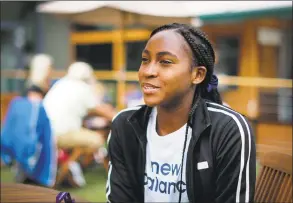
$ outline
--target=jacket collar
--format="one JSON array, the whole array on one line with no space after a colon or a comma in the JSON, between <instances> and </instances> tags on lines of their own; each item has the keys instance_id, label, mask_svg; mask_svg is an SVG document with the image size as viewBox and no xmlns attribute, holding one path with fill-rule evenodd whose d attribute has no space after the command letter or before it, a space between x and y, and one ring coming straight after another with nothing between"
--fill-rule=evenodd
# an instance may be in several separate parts
<instances>
[{"instance_id":1,"label":"jacket collar","mask_svg":"<svg viewBox=\"0 0 293 203\"><path fill-rule=\"evenodd\" d=\"M210 116L208 112L206 101L205 99L199 98L198 105L195 111L189 124L192 128L192 135L200 134L202 132L208 127L211 125L211 120Z\"/></svg>"},{"instance_id":2,"label":"jacket collar","mask_svg":"<svg viewBox=\"0 0 293 203\"><path fill-rule=\"evenodd\" d=\"M194 132L191 134L195 135L195 131L200 134L204 130L211 124L211 120L208 111L207 107L206 100L199 98L198 104L195 110L189 125L193 130ZM134 126L139 128L145 132L146 132L147 127L149 119L149 117L152 111L152 107L146 106L147 105L142 105L142 107L138 110L133 113L128 117L128 121L133 124L135 124Z\"/></svg>"},{"instance_id":3,"label":"jacket collar","mask_svg":"<svg viewBox=\"0 0 293 203\"><path fill-rule=\"evenodd\" d=\"M142 107L130 115L127 120L131 123L136 123L138 124L140 128L145 129L147 128L149 117L152 111L152 107L146 106L147 105L142 105Z\"/></svg>"}]
</instances>

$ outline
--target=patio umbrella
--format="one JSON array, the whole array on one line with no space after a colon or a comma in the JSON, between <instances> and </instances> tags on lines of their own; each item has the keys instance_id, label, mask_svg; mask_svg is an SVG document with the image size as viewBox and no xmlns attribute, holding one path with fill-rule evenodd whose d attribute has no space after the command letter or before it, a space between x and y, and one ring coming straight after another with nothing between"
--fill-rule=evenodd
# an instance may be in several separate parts
<instances>
[{"instance_id":1,"label":"patio umbrella","mask_svg":"<svg viewBox=\"0 0 293 203\"><path fill-rule=\"evenodd\" d=\"M102 1L54 1L40 4L37 8L37 12L50 13L60 17L68 19L73 22L83 24L93 25L102 24L111 25L117 27L122 27L135 24L137 25L141 24L151 26L157 26L162 24L174 22L187 23L191 23L191 19L193 15L191 12L187 12L187 5L174 1L154 2L118 1L108 1L110 2Z\"/></svg>"},{"instance_id":2,"label":"patio umbrella","mask_svg":"<svg viewBox=\"0 0 293 203\"><path fill-rule=\"evenodd\" d=\"M69 19L74 22L84 24L109 24L120 27L121 25L142 24L150 26L156 26L167 23L175 22L188 23L193 23L192 18L204 15L226 13L273 8L280 7L292 6L292 1L51 1L49 2L42 3L37 6L37 12L54 14L61 17Z\"/></svg>"}]
</instances>

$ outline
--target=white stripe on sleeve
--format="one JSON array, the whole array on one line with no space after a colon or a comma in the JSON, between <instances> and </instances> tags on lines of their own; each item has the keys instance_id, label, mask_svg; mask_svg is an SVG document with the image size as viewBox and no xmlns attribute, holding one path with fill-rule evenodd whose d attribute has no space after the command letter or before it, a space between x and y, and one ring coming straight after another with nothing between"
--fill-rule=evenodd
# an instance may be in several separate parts
<instances>
[{"instance_id":1,"label":"white stripe on sleeve","mask_svg":"<svg viewBox=\"0 0 293 203\"><path fill-rule=\"evenodd\" d=\"M232 112L236 113L240 116L244 123L246 127L248 134L248 146L249 148L247 161L246 166L246 189L245 198L245 202L249 202L249 193L250 189L249 178L250 177L249 174L250 157L251 155L251 133L247 122L243 116L239 113L234 111L233 110L221 105L214 103L208 103L219 107L221 107Z\"/></svg>"},{"instance_id":2,"label":"white stripe on sleeve","mask_svg":"<svg viewBox=\"0 0 293 203\"><path fill-rule=\"evenodd\" d=\"M242 173L244 168L245 154L245 136L243 128L239 120L235 115L230 112L226 111L229 110L238 114L238 113L227 108L223 106L217 104L211 103L213 105L218 106L224 108L224 109L217 109L212 107L208 107L208 110L215 112L219 112L227 115L231 117L236 123L238 127L240 132L242 145L241 150L241 155L240 170L237 187L236 194L236 202L240 202L240 190L242 178ZM249 200L249 165L251 146L251 140L250 136L251 136L249 128L247 123L241 114L239 114L241 118L242 118L246 126L248 133L248 139L249 149L246 167L245 173L246 171L246 185L245 198L245 202L248 202ZM228 109L227 110L223 110L226 109Z\"/></svg>"}]
</instances>

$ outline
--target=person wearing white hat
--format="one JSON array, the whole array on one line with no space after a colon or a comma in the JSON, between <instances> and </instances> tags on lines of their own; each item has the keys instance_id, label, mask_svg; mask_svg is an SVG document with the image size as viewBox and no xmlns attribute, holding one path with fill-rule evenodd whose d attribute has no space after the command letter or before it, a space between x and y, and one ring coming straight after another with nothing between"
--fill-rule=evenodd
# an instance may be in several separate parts
<instances>
[{"instance_id":1,"label":"person wearing white hat","mask_svg":"<svg viewBox=\"0 0 293 203\"><path fill-rule=\"evenodd\" d=\"M71 64L65 76L55 83L49 91L44 99L44 104L50 119L53 130L57 137L58 146L65 148L69 148L77 146L86 147L97 149L104 144L103 138L94 131L89 130L82 127L83 119L88 113L94 111L111 120L114 115L114 110L107 107L100 108L101 103L101 99L95 88L95 79L92 67L88 64L84 62L76 62Z\"/></svg>"},{"instance_id":2,"label":"person wearing white hat","mask_svg":"<svg viewBox=\"0 0 293 203\"><path fill-rule=\"evenodd\" d=\"M91 150L94 154L102 148L105 142L103 134L97 132L83 127L83 120L88 113L95 113L111 121L116 112L112 106L104 105L102 103L102 92L99 91L92 67L88 64L84 62L75 62L69 66L69 67L66 75L55 83L48 92L44 99L44 105L51 123L52 128L57 140L58 147L62 149L68 149L76 147L84 147ZM80 187L86 185L79 163L75 162L71 162L69 167L73 175L74 184Z\"/></svg>"}]
</instances>

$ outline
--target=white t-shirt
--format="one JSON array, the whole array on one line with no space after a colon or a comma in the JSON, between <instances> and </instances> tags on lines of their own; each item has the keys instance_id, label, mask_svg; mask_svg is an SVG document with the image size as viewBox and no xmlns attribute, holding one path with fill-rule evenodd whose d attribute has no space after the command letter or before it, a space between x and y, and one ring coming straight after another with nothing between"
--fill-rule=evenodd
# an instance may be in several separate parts
<instances>
[{"instance_id":1,"label":"white t-shirt","mask_svg":"<svg viewBox=\"0 0 293 203\"><path fill-rule=\"evenodd\" d=\"M82 121L83 117L87 114L88 110L94 108L98 105L100 100L92 87L84 82L83 81L75 80L64 77L55 83L44 98L44 105L51 123L52 129L56 135L61 135L70 132L78 130L82 127Z\"/></svg>"},{"instance_id":2,"label":"white t-shirt","mask_svg":"<svg viewBox=\"0 0 293 203\"><path fill-rule=\"evenodd\" d=\"M146 164L144 181L145 187L145 202L178 202L179 198L180 184L180 179L182 154L186 130L186 124L179 129L167 135L163 136L159 136L156 131L157 109L153 108L148 125L147 130L147 139L148 141L146 149ZM187 143L185 151L184 164L182 179L183 182L182 187L183 192L181 198L181 202L189 202L186 189L186 164L187 152L191 136L191 128L189 127L187 139Z\"/></svg>"}]
</instances>

